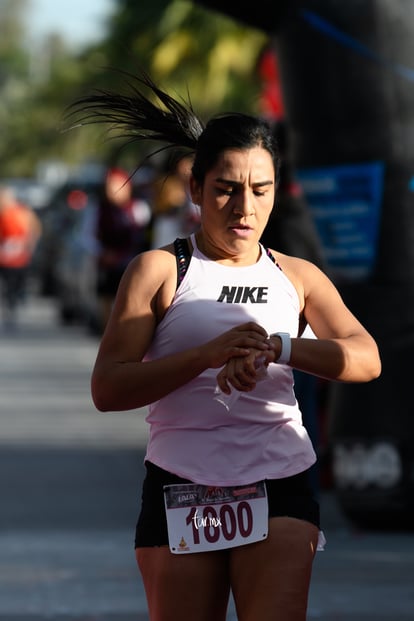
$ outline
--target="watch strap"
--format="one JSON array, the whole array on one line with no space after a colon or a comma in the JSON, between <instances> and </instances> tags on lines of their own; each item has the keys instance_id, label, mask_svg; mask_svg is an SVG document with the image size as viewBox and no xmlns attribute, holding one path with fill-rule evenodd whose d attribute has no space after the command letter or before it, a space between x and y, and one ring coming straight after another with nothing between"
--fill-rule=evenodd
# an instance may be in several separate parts
<instances>
[{"instance_id":1,"label":"watch strap","mask_svg":"<svg viewBox=\"0 0 414 621\"><path fill-rule=\"evenodd\" d=\"M282 332L278 332L270 335L271 338L276 336L280 338L282 344L281 351L279 358L275 362L279 364L288 364L290 360L291 354L291 337L289 333Z\"/></svg>"}]
</instances>

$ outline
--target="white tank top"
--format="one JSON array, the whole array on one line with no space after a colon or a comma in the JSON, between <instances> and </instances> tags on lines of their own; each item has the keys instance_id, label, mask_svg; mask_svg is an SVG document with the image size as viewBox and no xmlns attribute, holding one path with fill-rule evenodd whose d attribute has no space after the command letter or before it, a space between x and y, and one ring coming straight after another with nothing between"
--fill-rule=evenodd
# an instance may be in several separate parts
<instances>
[{"instance_id":1,"label":"white tank top","mask_svg":"<svg viewBox=\"0 0 414 621\"><path fill-rule=\"evenodd\" d=\"M285 365L269 364L267 377L258 383L253 391L242 394L230 411L213 399L218 369L208 369L186 384L149 406L148 422L150 430L146 459L167 470L197 483L216 486L241 485L268 478L281 478L299 473L311 466L316 458L311 442L305 429L294 393L292 369ZM257 321L268 333L285 332L297 337L299 320L299 302L296 290L281 270L267 255L262 246L261 257L256 264L244 267L224 266L209 259L200 252L192 235L193 252L187 272L177 290L172 303L156 330L154 339L145 359L152 360L207 342L233 327L249 321Z\"/></svg>"}]
</instances>

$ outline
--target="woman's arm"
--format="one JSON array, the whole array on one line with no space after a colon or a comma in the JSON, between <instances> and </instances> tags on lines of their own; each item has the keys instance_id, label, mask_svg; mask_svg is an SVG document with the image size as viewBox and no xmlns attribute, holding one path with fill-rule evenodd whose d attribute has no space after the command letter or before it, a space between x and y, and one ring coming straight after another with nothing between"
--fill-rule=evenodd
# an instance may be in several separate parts
<instances>
[{"instance_id":1,"label":"woman's arm","mask_svg":"<svg viewBox=\"0 0 414 621\"><path fill-rule=\"evenodd\" d=\"M381 370L381 362L377 346L374 339L344 303L337 289L327 276L318 268L309 262L298 259L288 259L286 267L289 275L290 261L297 271L303 292L303 314L318 339L293 338L289 366L332 380L346 382L367 382L379 377ZM277 344L280 348L280 341L276 336Z\"/></svg>"},{"instance_id":2,"label":"woman's arm","mask_svg":"<svg viewBox=\"0 0 414 621\"><path fill-rule=\"evenodd\" d=\"M266 332L255 323L247 323L226 332L210 342L152 361L142 361L151 343L158 322L164 315L174 296L177 277L175 255L167 250L153 250L137 256L128 267L121 281L112 313L101 342L92 376L92 396L97 409L104 411L118 411L138 408L157 400L186 383L208 368L218 368L226 363L229 358L247 355L250 347L268 349Z\"/></svg>"},{"instance_id":3,"label":"woman's arm","mask_svg":"<svg viewBox=\"0 0 414 621\"><path fill-rule=\"evenodd\" d=\"M373 338L346 306L336 288L323 272L309 262L281 255L284 271L296 286L301 303L302 312L317 338L292 338L289 366L329 380L348 382L368 382L378 377L381 371L381 362L377 346ZM251 391L256 383L254 367L254 359L261 354L252 350L250 355L242 359L233 359L218 373L218 383L223 392L228 392L227 381L238 390ZM281 352L281 341L279 337L270 337L272 349L265 353L268 364L277 361Z\"/></svg>"}]
</instances>

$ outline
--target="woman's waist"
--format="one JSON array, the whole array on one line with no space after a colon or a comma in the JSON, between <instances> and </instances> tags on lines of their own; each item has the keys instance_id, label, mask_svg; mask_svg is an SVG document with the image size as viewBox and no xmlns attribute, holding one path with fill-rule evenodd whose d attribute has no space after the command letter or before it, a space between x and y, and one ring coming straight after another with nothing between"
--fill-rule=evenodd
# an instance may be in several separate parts
<instances>
[{"instance_id":1,"label":"woman's waist","mask_svg":"<svg viewBox=\"0 0 414 621\"><path fill-rule=\"evenodd\" d=\"M178 475L206 485L231 485L242 484L269 478L278 478L292 475L310 466L315 460L314 450L305 429L299 430L295 422L281 426L267 427L263 425L241 425L236 429L222 427L215 430L178 429L173 431L156 427L151 429L146 458L164 468Z\"/></svg>"}]
</instances>

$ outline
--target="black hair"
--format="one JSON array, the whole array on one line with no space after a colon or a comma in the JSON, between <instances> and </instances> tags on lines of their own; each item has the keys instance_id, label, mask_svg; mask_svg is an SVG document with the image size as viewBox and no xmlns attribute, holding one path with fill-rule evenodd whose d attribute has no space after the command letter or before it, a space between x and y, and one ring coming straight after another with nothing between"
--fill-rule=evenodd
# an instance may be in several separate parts
<instances>
[{"instance_id":1,"label":"black hair","mask_svg":"<svg viewBox=\"0 0 414 621\"><path fill-rule=\"evenodd\" d=\"M206 173L213 167L222 151L232 148L246 149L258 146L268 151L274 163L275 177L278 177L280 163L277 145L273 132L269 124L263 119L243 113L227 113L214 116L205 125L196 115L190 102L178 101L159 88L148 75L144 74L140 77L123 72L130 94L120 94L104 90L97 91L93 94L78 99L69 106L68 113L69 118L76 117L78 124L108 123L118 131L118 135L132 142L146 140L159 142L163 144L148 157L166 149L183 150L194 155L192 172L197 183L202 184ZM144 91L149 91L158 103L153 103Z\"/></svg>"},{"instance_id":2,"label":"black hair","mask_svg":"<svg viewBox=\"0 0 414 621\"><path fill-rule=\"evenodd\" d=\"M279 164L279 155L277 145L272 131L268 123L261 118L241 113L228 113L213 117L207 124L199 139L192 170L194 177L198 183L202 183L206 172L214 166L220 153L227 149L249 149L257 146L263 148L269 152L274 163L275 175L278 176Z\"/></svg>"}]
</instances>

